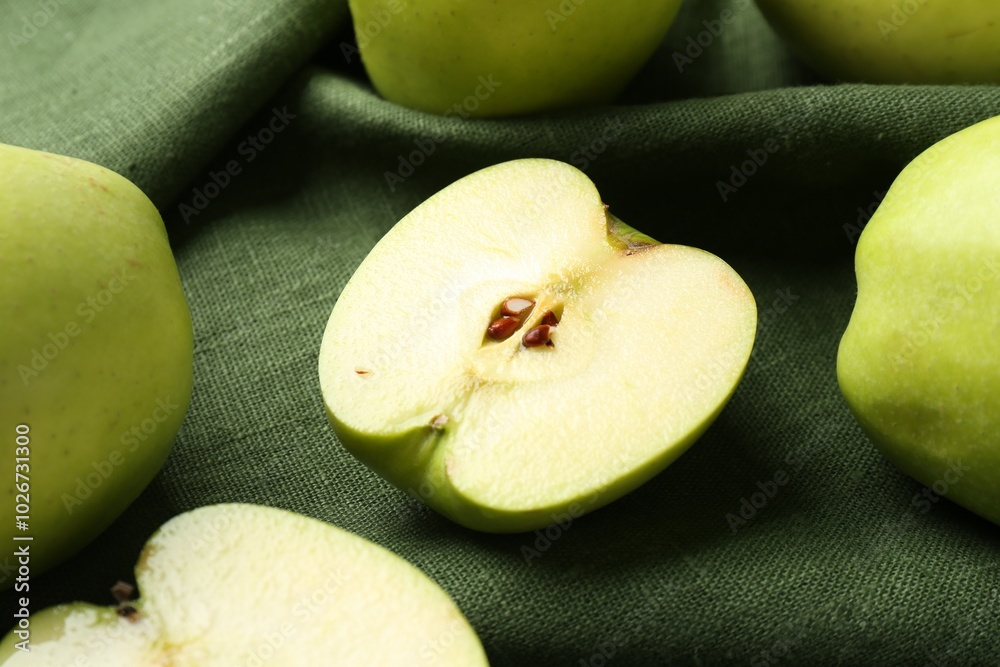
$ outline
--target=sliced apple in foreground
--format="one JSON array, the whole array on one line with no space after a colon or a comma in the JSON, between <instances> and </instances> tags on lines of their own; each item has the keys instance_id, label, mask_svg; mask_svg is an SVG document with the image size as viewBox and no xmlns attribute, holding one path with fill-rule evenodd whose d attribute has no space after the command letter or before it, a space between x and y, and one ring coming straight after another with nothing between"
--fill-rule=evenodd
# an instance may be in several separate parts
<instances>
[{"instance_id":1,"label":"sliced apple in foreground","mask_svg":"<svg viewBox=\"0 0 1000 667\"><path fill-rule=\"evenodd\" d=\"M0 645L0 666L63 667L71 665L187 667L361 665L402 666L429 664L460 667L488 665L480 641L453 601L437 584L410 564L385 549L324 522L282 510L258 506L233 504L205 507L181 515L168 522L149 540L135 570L141 599L110 608L79 603L53 607L30 617L30 643L25 645L14 629Z\"/></svg>"},{"instance_id":2,"label":"sliced apple in foreground","mask_svg":"<svg viewBox=\"0 0 1000 667\"><path fill-rule=\"evenodd\" d=\"M469 175L434 195L399 222L372 250L343 290L329 319L319 356L320 387L335 434L350 452L392 483L464 526L497 533L532 530L604 505L643 484L679 456L712 422L734 391L748 361L756 332L756 306L751 292L736 272L718 257L695 248L659 244L609 215L593 183L580 171L556 160L526 159L500 164Z\"/></svg>"}]
</instances>

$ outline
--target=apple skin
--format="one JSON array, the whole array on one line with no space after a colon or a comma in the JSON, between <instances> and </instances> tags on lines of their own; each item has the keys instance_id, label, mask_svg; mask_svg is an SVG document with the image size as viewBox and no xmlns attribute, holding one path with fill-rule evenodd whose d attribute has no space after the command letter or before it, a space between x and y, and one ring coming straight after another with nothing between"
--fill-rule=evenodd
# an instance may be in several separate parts
<instances>
[{"instance_id":1,"label":"apple skin","mask_svg":"<svg viewBox=\"0 0 1000 667\"><path fill-rule=\"evenodd\" d=\"M472 2L468 0L349 0L362 60L377 91L388 101L431 113L466 116L506 116L611 102L658 47L679 9L681 0L554 0L543 4L532 0L507 0L503 2Z\"/></svg>"},{"instance_id":2,"label":"apple skin","mask_svg":"<svg viewBox=\"0 0 1000 667\"><path fill-rule=\"evenodd\" d=\"M489 166L455 181L410 212L379 241L345 285L327 323L319 355L320 386L327 415L340 444L386 480L464 527L487 532L524 532L581 516L634 490L671 464L706 430L732 396L748 363L756 330L756 304L748 286L726 262L703 250L653 241L609 214L594 183L576 168L552 159L521 159ZM519 334L490 341L484 335L512 295L536 301ZM556 317L551 347L526 346L522 338L549 315Z\"/></svg>"},{"instance_id":3,"label":"apple skin","mask_svg":"<svg viewBox=\"0 0 1000 667\"><path fill-rule=\"evenodd\" d=\"M832 79L876 83L943 84L1000 82L1000 3L991 0L792 0L757 0L758 6L774 28L809 66Z\"/></svg>"},{"instance_id":4,"label":"apple skin","mask_svg":"<svg viewBox=\"0 0 1000 667\"><path fill-rule=\"evenodd\" d=\"M193 333L189 311L162 220L152 202L130 181L100 166L77 159L0 144L0 288L0 411L5 499L0 515L3 542L11 546L14 535L31 536L31 572L36 575L74 554L107 527L137 497L164 463L190 402L193 374ZM15 502L22 502L15 480L15 446L27 426L30 455L18 472L27 473L30 508L29 531L15 531Z\"/></svg>"},{"instance_id":5,"label":"apple skin","mask_svg":"<svg viewBox=\"0 0 1000 667\"><path fill-rule=\"evenodd\" d=\"M967 128L929 148L904 169L861 234L856 253L858 300L839 348L837 370L840 389L861 426L887 458L938 495L943 495L1000 525L1000 223L1000 200L996 187L1000 174L1000 120L999 116Z\"/></svg>"}]
</instances>

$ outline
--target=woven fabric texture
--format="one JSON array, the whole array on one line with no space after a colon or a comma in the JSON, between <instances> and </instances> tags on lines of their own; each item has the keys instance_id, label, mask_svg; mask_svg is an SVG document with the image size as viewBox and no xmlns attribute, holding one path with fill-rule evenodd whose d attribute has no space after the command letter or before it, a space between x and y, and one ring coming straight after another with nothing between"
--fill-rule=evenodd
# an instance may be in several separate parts
<instances>
[{"instance_id":1,"label":"woven fabric texture","mask_svg":"<svg viewBox=\"0 0 1000 667\"><path fill-rule=\"evenodd\" d=\"M109 585L128 578L143 543L161 523L181 512L215 502L240 501L286 508L333 523L383 545L418 566L452 595L480 635L492 665L991 665L1000 653L997 527L944 500L925 510L911 501L923 488L885 460L857 426L837 388L834 359L856 296L852 259L857 232L903 165L937 140L1000 111L1000 87L867 86L825 83L799 65L747 0L689 0L660 50L614 106L504 120L470 120L426 115L391 104L374 93L355 54L341 47L353 38L346 3L329 0L51 0L10 0L0 11L0 141L85 158L120 172L144 189L164 214L191 309L195 334L195 389L190 411L164 469L131 508L83 552L32 583L34 609L72 599L111 604ZM664 241L697 245L721 256L744 277L758 301L760 324L754 355L738 391L711 429L671 467L634 493L563 528L537 534L487 535L458 527L384 482L341 449L325 418L316 371L322 333L336 297L367 252L394 223L432 193L469 172L504 160L530 156L563 159L586 170L618 217ZM746 183L720 190L751 151L777 146ZM777 477L788 478L752 517L733 525L743 503ZM727 8L736 18L698 50L690 46ZM245 141L270 125L282 128L251 158ZM221 188L205 188L234 159L242 169Z\"/></svg>"}]
</instances>

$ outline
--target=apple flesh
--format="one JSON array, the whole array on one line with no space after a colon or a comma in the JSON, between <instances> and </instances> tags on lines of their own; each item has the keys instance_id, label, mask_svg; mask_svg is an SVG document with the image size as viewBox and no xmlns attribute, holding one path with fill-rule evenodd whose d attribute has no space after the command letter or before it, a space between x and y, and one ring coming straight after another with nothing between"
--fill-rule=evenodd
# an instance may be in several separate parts
<instances>
[{"instance_id":1,"label":"apple flesh","mask_svg":"<svg viewBox=\"0 0 1000 667\"><path fill-rule=\"evenodd\" d=\"M533 0L507 0L503 2L463 2L459 0L349 0L362 61L378 93L392 102L431 113L465 116L502 116L611 102L661 43L681 4L680 0L594 0L541 4Z\"/></svg>"},{"instance_id":2,"label":"apple flesh","mask_svg":"<svg viewBox=\"0 0 1000 667\"><path fill-rule=\"evenodd\" d=\"M902 171L860 236L856 252L857 302L839 348L837 371L840 386L850 408L869 437L893 463L939 495L944 495L1000 525L1000 223L1000 199L996 193L1000 170L1000 116L967 128L929 148Z\"/></svg>"},{"instance_id":3,"label":"apple flesh","mask_svg":"<svg viewBox=\"0 0 1000 667\"><path fill-rule=\"evenodd\" d=\"M14 536L31 536L31 573L38 574L77 551L103 530L139 495L164 463L190 402L193 373L193 336L191 319L164 225L155 207L136 186L118 174L86 161L0 144L0 323L0 432L4 433L2 469L5 501L0 509L0 540L11 546ZM14 516L26 516L27 530L17 529Z\"/></svg>"},{"instance_id":4,"label":"apple flesh","mask_svg":"<svg viewBox=\"0 0 1000 667\"><path fill-rule=\"evenodd\" d=\"M465 177L436 194L399 222L374 248L345 287L331 314L321 346L319 368L321 389L333 429L344 447L388 480L462 525L486 531L528 531L606 504L648 480L681 454L713 421L735 389L749 358L756 329L756 304L747 286L725 262L706 252L688 247L659 244L609 215L593 183L579 170L554 160L528 159L499 164ZM530 299L534 306L520 314L516 331L498 340L487 333L512 299ZM532 343L533 332L545 327L543 336Z\"/></svg>"},{"instance_id":5,"label":"apple flesh","mask_svg":"<svg viewBox=\"0 0 1000 667\"><path fill-rule=\"evenodd\" d=\"M879 83L944 84L959 83L1000 83L1000 4L993 0L823 0L757 0L758 6L774 28L803 60L817 71L837 80Z\"/></svg>"},{"instance_id":6,"label":"apple flesh","mask_svg":"<svg viewBox=\"0 0 1000 667\"><path fill-rule=\"evenodd\" d=\"M258 506L233 504L204 507L175 517L150 538L135 568L140 599L109 608L77 603L52 608L31 616L30 653L16 648L21 639L12 631L0 646L0 666L62 667L79 664L124 667L140 665L170 665L178 667L228 667L232 665L280 665L287 667L326 665L363 665L408 666L421 662L468 667L488 665L478 637L451 598L426 575L388 550L324 522L282 510Z\"/></svg>"}]
</instances>

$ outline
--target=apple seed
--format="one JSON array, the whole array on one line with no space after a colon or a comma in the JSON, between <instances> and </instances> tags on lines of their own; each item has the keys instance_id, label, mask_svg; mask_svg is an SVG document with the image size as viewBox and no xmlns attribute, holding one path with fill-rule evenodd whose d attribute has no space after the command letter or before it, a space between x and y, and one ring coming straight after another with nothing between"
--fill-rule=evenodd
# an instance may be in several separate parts
<instances>
[{"instance_id":1,"label":"apple seed","mask_svg":"<svg viewBox=\"0 0 1000 667\"><path fill-rule=\"evenodd\" d=\"M549 337L551 326L546 324L542 324L528 331L522 338L522 344L526 347L537 347L545 345L552 346L552 342Z\"/></svg>"},{"instance_id":2,"label":"apple seed","mask_svg":"<svg viewBox=\"0 0 1000 667\"><path fill-rule=\"evenodd\" d=\"M134 622L137 620L138 612L137 608L130 604L126 603L122 603L116 608L116 613L120 616Z\"/></svg>"},{"instance_id":3,"label":"apple seed","mask_svg":"<svg viewBox=\"0 0 1000 667\"><path fill-rule=\"evenodd\" d=\"M119 581L111 588L111 592L116 601L120 603L124 603L131 599L136 588L127 582Z\"/></svg>"},{"instance_id":4,"label":"apple seed","mask_svg":"<svg viewBox=\"0 0 1000 667\"><path fill-rule=\"evenodd\" d=\"M507 340L517 329L521 323L517 318L505 315L491 323L487 330L487 335L492 339L498 341Z\"/></svg>"},{"instance_id":5,"label":"apple seed","mask_svg":"<svg viewBox=\"0 0 1000 667\"><path fill-rule=\"evenodd\" d=\"M558 325L558 320L555 314L550 310L542 317L541 322L542 325L552 326L553 327Z\"/></svg>"},{"instance_id":6,"label":"apple seed","mask_svg":"<svg viewBox=\"0 0 1000 667\"><path fill-rule=\"evenodd\" d=\"M430 426L436 430L442 430L449 420L447 416L443 414L437 414L430 422Z\"/></svg>"},{"instance_id":7,"label":"apple seed","mask_svg":"<svg viewBox=\"0 0 1000 667\"><path fill-rule=\"evenodd\" d=\"M501 307L501 311L503 315L515 317L519 317L531 309L535 305L535 301L529 298L521 297L508 297L503 303Z\"/></svg>"}]
</instances>

